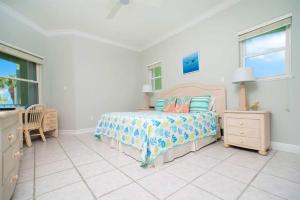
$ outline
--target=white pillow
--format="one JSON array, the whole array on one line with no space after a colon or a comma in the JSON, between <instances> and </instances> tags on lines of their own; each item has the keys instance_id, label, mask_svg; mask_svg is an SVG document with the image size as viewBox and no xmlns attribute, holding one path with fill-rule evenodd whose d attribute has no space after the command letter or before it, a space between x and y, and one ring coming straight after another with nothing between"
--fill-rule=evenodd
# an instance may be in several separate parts
<instances>
[{"instance_id":1,"label":"white pillow","mask_svg":"<svg viewBox=\"0 0 300 200\"><path fill-rule=\"evenodd\" d=\"M209 105L209 109L208 107L209 111L214 111L215 113L216 109L215 102L215 97L211 97L211 99Z\"/></svg>"}]
</instances>

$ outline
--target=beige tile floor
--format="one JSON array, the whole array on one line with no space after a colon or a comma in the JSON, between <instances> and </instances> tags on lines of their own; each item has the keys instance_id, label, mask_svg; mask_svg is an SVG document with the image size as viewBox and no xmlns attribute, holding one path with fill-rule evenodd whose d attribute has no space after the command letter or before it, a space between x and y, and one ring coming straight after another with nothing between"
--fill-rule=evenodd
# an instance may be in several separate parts
<instances>
[{"instance_id":1,"label":"beige tile floor","mask_svg":"<svg viewBox=\"0 0 300 200\"><path fill-rule=\"evenodd\" d=\"M118 200L145 200L166 199L170 200L243 199L263 200L272 199L300 199L300 155L277 151L271 151L268 156L262 156L252 151L247 151L236 148L224 148L221 141L212 144L196 152L188 154L158 168L140 168L138 162L131 158L112 149L95 139L92 134L84 134L76 136L62 135L58 139L48 138L46 143L36 140L32 148L25 147L20 169L20 177L13 198L15 200L27 200L31 199L46 200L87 200L91 199Z\"/></svg>"}]
</instances>

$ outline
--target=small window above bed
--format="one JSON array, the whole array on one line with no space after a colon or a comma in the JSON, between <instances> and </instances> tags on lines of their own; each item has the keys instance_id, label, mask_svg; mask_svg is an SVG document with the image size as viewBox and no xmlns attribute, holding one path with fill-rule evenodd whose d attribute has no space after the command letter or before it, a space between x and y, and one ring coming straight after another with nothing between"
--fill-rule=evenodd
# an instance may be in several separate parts
<instances>
[{"instance_id":1,"label":"small window above bed","mask_svg":"<svg viewBox=\"0 0 300 200\"><path fill-rule=\"evenodd\" d=\"M162 88L162 75L161 62L158 62L151 64L147 66L147 67L149 74L149 82L151 83L153 91L160 91Z\"/></svg>"}]
</instances>

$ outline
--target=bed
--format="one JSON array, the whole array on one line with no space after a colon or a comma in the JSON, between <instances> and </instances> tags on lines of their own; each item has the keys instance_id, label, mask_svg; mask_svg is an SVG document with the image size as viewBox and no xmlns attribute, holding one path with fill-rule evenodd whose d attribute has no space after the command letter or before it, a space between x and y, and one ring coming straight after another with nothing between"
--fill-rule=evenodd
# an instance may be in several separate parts
<instances>
[{"instance_id":1,"label":"bed","mask_svg":"<svg viewBox=\"0 0 300 200\"><path fill-rule=\"evenodd\" d=\"M224 86L213 86L194 84L180 85L159 94L160 98L167 98L173 96L193 96L210 95L215 97L215 111L205 111L198 113L169 113L156 111L140 112L116 112L103 114L98 122L97 127L95 132L95 136L111 146L141 162L143 166L158 166L166 162L171 161L192 151L196 151L205 146L216 141L220 136L220 120L226 107L226 97Z\"/></svg>"}]
</instances>

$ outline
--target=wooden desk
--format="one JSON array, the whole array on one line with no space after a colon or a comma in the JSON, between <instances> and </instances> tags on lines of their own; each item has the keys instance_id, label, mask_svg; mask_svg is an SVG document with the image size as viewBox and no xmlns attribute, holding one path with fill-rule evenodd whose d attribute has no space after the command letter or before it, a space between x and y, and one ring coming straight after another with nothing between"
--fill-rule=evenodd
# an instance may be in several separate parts
<instances>
[{"instance_id":1,"label":"wooden desk","mask_svg":"<svg viewBox=\"0 0 300 200\"><path fill-rule=\"evenodd\" d=\"M43 116L42 126L43 132L47 132L47 135L49 132L52 136L57 137L58 137L58 114L56 110L51 108L46 108L45 111L44 118ZM22 110L20 113L20 121L23 125L24 123L24 118L25 110Z\"/></svg>"},{"instance_id":2,"label":"wooden desk","mask_svg":"<svg viewBox=\"0 0 300 200\"><path fill-rule=\"evenodd\" d=\"M58 114L56 110L55 109L47 108L45 111L44 117L42 123L42 128L44 132L50 132L52 136L57 137L58 137Z\"/></svg>"}]
</instances>

